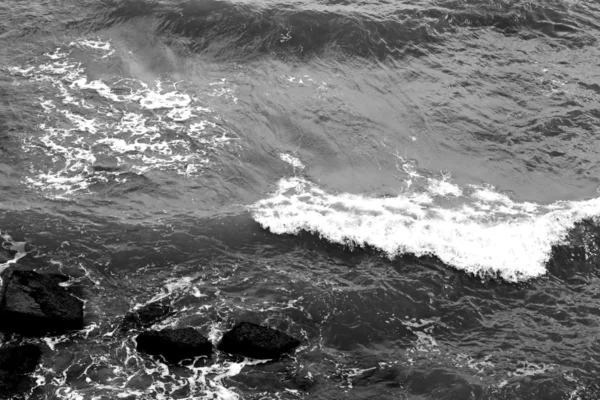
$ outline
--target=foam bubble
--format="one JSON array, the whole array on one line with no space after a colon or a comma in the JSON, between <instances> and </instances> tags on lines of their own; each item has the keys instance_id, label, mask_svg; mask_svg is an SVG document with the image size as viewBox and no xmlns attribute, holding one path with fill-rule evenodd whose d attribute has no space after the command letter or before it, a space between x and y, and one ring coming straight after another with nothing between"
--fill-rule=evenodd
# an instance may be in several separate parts
<instances>
[{"instance_id":1,"label":"foam bubble","mask_svg":"<svg viewBox=\"0 0 600 400\"><path fill-rule=\"evenodd\" d=\"M369 246L382 250L390 259L406 252L417 256L434 255L446 264L460 270L483 277L488 276L498 277L511 282L522 281L541 276L546 273L545 265L550 256L553 245L562 243L576 222L600 215L600 199L572 202L558 202L549 206L545 206L514 202L507 197L490 192L474 191L463 196L450 206L419 192L404 193L395 197L379 198L344 193L331 194L302 178L281 179L274 195L249 207L255 220L274 234L296 234L302 231L310 232L334 243L350 246Z\"/></svg>"}]
</instances>

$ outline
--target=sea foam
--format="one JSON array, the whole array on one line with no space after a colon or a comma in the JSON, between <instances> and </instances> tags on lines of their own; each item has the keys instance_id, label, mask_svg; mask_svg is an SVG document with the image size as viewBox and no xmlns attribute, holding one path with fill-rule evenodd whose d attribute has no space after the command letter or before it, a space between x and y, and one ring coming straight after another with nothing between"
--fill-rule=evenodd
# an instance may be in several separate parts
<instances>
[{"instance_id":1,"label":"sea foam","mask_svg":"<svg viewBox=\"0 0 600 400\"><path fill-rule=\"evenodd\" d=\"M1 246L5 249L11 250L15 253L12 259L10 259L3 263L0 263L0 273L10 266L12 264L16 263L20 258L24 257L27 253L25 248L26 242L19 242L14 240L11 236L4 232L0 231L0 237L2 240Z\"/></svg>"},{"instance_id":2,"label":"sea foam","mask_svg":"<svg viewBox=\"0 0 600 400\"><path fill-rule=\"evenodd\" d=\"M81 39L39 57L34 65L8 67L7 72L15 78L15 84L34 82L40 85L42 96L38 97L41 123L22 140L23 151L30 154L31 163L23 183L59 198L89 191L94 185L108 182L121 183L127 179L126 173L144 174L150 170L160 170L186 176L198 175L213 163L219 161L221 150L237 152L236 136L223 127L222 119L207 105L216 95L213 85L195 90L179 91L177 83L158 80L151 85L136 79L113 77L91 80L82 64L70 55L75 47L86 53L87 59L98 62L118 54L111 43L97 39ZM225 80L214 84L221 90L226 90L230 97L235 93ZM110 160L110 169L94 168L95 163Z\"/></svg>"},{"instance_id":3,"label":"sea foam","mask_svg":"<svg viewBox=\"0 0 600 400\"><path fill-rule=\"evenodd\" d=\"M553 245L563 243L569 231L577 221L594 217L600 213L600 199L572 202L563 201L546 206L523 202L516 202L491 188L472 186L461 189L451 187L449 182L440 183L430 180L427 189L417 192L406 192L394 197L379 198L345 193L332 194L301 177L280 180L274 195L249 206L255 220L274 234L297 234L302 231L313 233L329 241L351 247L373 247L383 252L391 259L402 254L412 254L416 256L434 255L451 267L482 277L498 277L510 282L524 281L544 275ZM454 199L450 205L439 200L442 194Z\"/></svg>"}]
</instances>

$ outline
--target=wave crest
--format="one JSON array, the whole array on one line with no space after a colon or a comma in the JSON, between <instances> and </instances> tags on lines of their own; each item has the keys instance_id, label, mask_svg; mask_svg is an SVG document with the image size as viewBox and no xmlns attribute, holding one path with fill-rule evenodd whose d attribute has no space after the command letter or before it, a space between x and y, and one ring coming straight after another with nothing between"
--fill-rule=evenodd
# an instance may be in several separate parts
<instances>
[{"instance_id":1,"label":"wave crest","mask_svg":"<svg viewBox=\"0 0 600 400\"><path fill-rule=\"evenodd\" d=\"M431 190L420 193L403 194L396 197L376 198L344 193L331 194L302 178L281 179L273 196L255 203L250 209L255 220L274 234L297 234L302 231L313 233L331 242L354 247L372 247L384 252L390 259L402 254L412 254L416 256L434 255L449 266L482 277L498 277L510 282L524 281L544 275L554 245L563 244L569 232L577 222L594 217L600 213L600 199L572 202L558 202L547 206L516 202L487 188L473 186L465 189L459 201L444 205L437 193L439 184L430 185Z\"/></svg>"}]
</instances>

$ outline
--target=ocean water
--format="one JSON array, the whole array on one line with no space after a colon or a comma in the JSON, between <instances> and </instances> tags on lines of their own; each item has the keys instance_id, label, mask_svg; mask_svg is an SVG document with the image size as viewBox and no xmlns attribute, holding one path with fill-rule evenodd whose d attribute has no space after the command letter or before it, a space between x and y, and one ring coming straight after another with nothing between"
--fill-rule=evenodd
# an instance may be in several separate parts
<instances>
[{"instance_id":1,"label":"ocean water","mask_svg":"<svg viewBox=\"0 0 600 400\"><path fill-rule=\"evenodd\" d=\"M64 272L85 304L86 327L82 332L39 340L45 351L28 399L535 399L600 400L600 84L600 4L592 0L257 1L172 0L22 1L0 3L0 230L3 246L18 250L17 257L39 258L41 271ZM232 359L223 353L174 367L136 353L134 335L118 336L118 319L134 307L159 299L171 303L177 312L155 328L194 326L217 344L224 331L243 319L286 331L304 342L295 354L274 363Z\"/></svg>"}]
</instances>

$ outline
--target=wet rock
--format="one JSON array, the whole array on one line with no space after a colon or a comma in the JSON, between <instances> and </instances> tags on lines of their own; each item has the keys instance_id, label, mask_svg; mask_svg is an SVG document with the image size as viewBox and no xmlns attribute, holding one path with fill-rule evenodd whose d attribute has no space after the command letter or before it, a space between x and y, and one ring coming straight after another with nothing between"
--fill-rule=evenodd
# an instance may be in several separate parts
<instances>
[{"instance_id":1,"label":"wet rock","mask_svg":"<svg viewBox=\"0 0 600 400\"><path fill-rule=\"evenodd\" d=\"M83 328L83 302L72 296L59 284L67 280L65 276L55 275L45 275L30 271L8 269L1 274L2 284L0 291L0 331L8 333L16 333L28 336L42 336L50 334L61 334L74 330L79 330Z\"/></svg>"},{"instance_id":2,"label":"wet rock","mask_svg":"<svg viewBox=\"0 0 600 400\"><path fill-rule=\"evenodd\" d=\"M0 348L0 399L17 399L19 394L28 391L34 380L28 374L35 370L41 356L41 351L39 347L31 344L27 344L19 346L11 346Z\"/></svg>"},{"instance_id":3,"label":"wet rock","mask_svg":"<svg viewBox=\"0 0 600 400\"><path fill-rule=\"evenodd\" d=\"M176 363L182 360L202 356L209 356L212 352L212 343L192 327L187 328L171 329L164 329L160 331L147 331L140 334L136 339L138 351L153 355L159 355L164 357L169 363Z\"/></svg>"},{"instance_id":4,"label":"wet rock","mask_svg":"<svg viewBox=\"0 0 600 400\"><path fill-rule=\"evenodd\" d=\"M135 329L148 328L153 324L167 317L171 312L171 308L167 305L156 303L150 303L140 308L127 313L122 321L121 328L122 331L127 331Z\"/></svg>"},{"instance_id":5,"label":"wet rock","mask_svg":"<svg viewBox=\"0 0 600 400\"><path fill-rule=\"evenodd\" d=\"M33 372L37 365L41 356L41 351L38 346L31 344L26 344L18 346L9 346L0 348L0 370L4 370L22 374Z\"/></svg>"},{"instance_id":6,"label":"wet rock","mask_svg":"<svg viewBox=\"0 0 600 400\"><path fill-rule=\"evenodd\" d=\"M228 353L256 359L275 359L286 353L290 352L302 342L282 332L266 327L247 322L242 322L224 335L217 349Z\"/></svg>"},{"instance_id":7,"label":"wet rock","mask_svg":"<svg viewBox=\"0 0 600 400\"><path fill-rule=\"evenodd\" d=\"M10 249L8 249L2 246L0 246L0 264L2 264L14 259L16 252Z\"/></svg>"}]
</instances>

